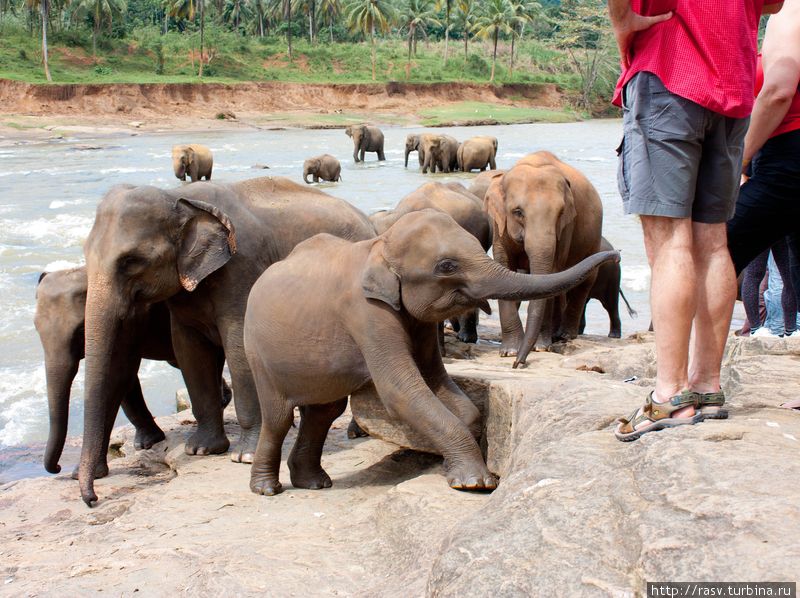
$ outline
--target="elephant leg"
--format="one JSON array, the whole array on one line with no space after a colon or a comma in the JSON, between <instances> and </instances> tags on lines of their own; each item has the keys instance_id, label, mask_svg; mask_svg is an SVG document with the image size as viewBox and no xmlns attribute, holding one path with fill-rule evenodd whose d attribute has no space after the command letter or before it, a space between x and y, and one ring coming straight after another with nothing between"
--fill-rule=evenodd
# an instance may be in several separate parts
<instances>
[{"instance_id":1,"label":"elephant leg","mask_svg":"<svg viewBox=\"0 0 800 598\"><path fill-rule=\"evenodd\" d=\"M587 305L588 307L588 299L581 314L581 318L579 326L578 334L581 335L583 334L586 326L586 318L585 314Z\"/></svg>"},{"instance_id":2,"label":"elephant leg","mask_svg":"<svg viewBox=\"0 0 800 598\"><path fill-rule=\"evenodd\" d=\"M619 295L618 288L609 288L608 292L604 294L601 302L609 317L610 324L610 328L608 336L611 338L621 338L621 322L619 314Z\"/></svg>"},{"instance_id":3,"label":"elephant leg","mask_svg":"<svg viewBox=\"0 0 800 598\"><path fill-rule=\"evenodd\" d=\"M523 328L519 315L519 303L515 301L499 301L499 317L501 325L501 342L500 357L516 356L524 336ZM516 271L515 264L512 264L505 248L500 240L496 236L493 245L493 251L494 259L503 266Z\"/></svg>"},{"instance_id":4,"label":"elephant leg","mask_svg":"<svg viewBox=\"0 0 800 598\"><path fill-rule=\"evenodd\" d=\"M535 351L548 351L554 339L554 325L555 312L561 307L557 297L553 298L544 299L544 308L541 323L539 327L539 333L535 345Z\"/></svg>"},{"instance_id":5,"label":"elephant leg","mask_svg":"<svg viewBox=\"0 0 800 598\"><path fill-rule=\"evenodd\" d=\"M361 437L367 437L370 435L360 427L355 418L352 417L347 429L347 437L350 439L355 439Z\"/></svg>"},{"instance_id":6,"label":"elephant leg","mask_svg":"<svg viewBox=\"0 0 800 598\"><path fill-rule=\"evenodd\" d=\"M437 325L437 345L439 349L441 356L446 356L446 350L444 328L444 322L438 322Z\"/></svg>"},{"instance_id":7,"label":"elephant leg","mask_svg":"<svg viewBox=\"0 0 800 598\"><path fill-rule=\"evenodd\" d=\"M585 308L591 289L595 282L597 274L595 270L583 283L569 291L566 295L566 305L561 320L561 324L556 336L560 340L570 340L577 337L581 316Z\"/></svg>"},{"instance_id":8,"label":"elephant leg","mask_svg":"<svg viewBox=\"0 0 800 598\"><path fill-rule=\"evenodd\" d=\"M196 329L177 323L176 318L172 318L172 332L173 348L189 394L193 412L198 424L197 429L185 443L185 452L190 455L204 455L226 453L230 444L225 434L221 404L221 388L219 364L219 348L215 346Z\"/></svg>"},{"instance_id":9,"label":"elephant leg","mask_svg":"<svg viewBox=\"0 0 800 598\"><path fill-rule=\"evenodd\" d=\"M121 406L126 416L136 429L134 444L135 450L148 449L166 438L164 433L156 423L144 400L138 376L134 376L129 390L123 399Z\"/></svg>"},{"instance_id":10,"label":"elephant leg","mask_svg":"<svg viewBox=\"0 0 800 598\"><path fill-rule=\"evenodd\" d=\"M231 459L235 462L252 463L258 441L259 429L261 425L261 410L259 404L258 394L251 368L246 357L243 344L243 318L222 330L223 335L224 351L232 377L232 384L237 394L234 403L237 419L241 429L241 434L239 440L231 453Z\"/></svg>"},{"instance_id":11,"label":"elephant leg","mask_svg":"<svg viewBox=\"0 0 800 598\"><path fill-rule=\"evenodd\" d=\"M386 159L385 154L383 148L380 148L377 153L378 153L378 160L381 161L385 161Z\"/></svg>"},{"instance_id":12,"label":"elephant leg","mask_svg":"<svg viewBox=\"0 0 800 598\"><path fill-rule=\"evenodd\" d=\"M496 170L496 165L495 158L493 155L490 159L490 169L492 170Z\"/></svg>"},{"instance_id":13,"label":"elephant leg","mask_svg":"<svg viewBox=\"0 0 800 598\"><path fill-rule=\"evenodd\" d=\"M426 439L444 459L445 474L449 485L454 488L467 490L496 488L497 478L488 471L473 433L464 422L444 405L442 401L429 387L422 375L423 370L430 376L435 376L437 369L443 367L435 342L436 326L431 324L419 325L408 331L393 323L383 322L383 326L373 326L374 331L366 332L357 341L380 398L390 414L403 420ZM424 354L417 363L408 350L409 343L422 348Z\"/></svg>"},{"instance_id":14,"label":"elephant leg","mask_svg":"<svg viewBox=\"0 0 800 598\"><path fill-rule=\"evenodd\" d=\"M283 442L294 421L294 412L293 407L284 397L280 396L260 363L252 363L253 374L258 392L259 401L264 414L262 421L261 428L251 470L250 490L259 495L273 496L281 492L283 488L279 480L279 475Z\"/></svg>"},{"instance_id":15,"label":"elephant leg","mask_svg":"<svg viewBox=\"0 0 800 598\"><path fill-rule=\"evenodd\" d=\"M300 407L301 418L297 438L288 460L288 464L292 485L297 488L316 489L329 488L332 484L331 479L321 466L321 457L324 444L327 434L333 421L343 413L347 404L347 396L331 403L308 405Z\"/></svg>"},{"instance_id":16,"label":"elephant leg","mask_svg":"<svg viewBox=\"0 0 800 598\"><path fill-rule=\"evenodd\" d=\"M477 309L459 317L459 327L457 337L460 341L468 343L476 343L478 339L477 328L479 313Z\"/></svg>"}]
</instances>

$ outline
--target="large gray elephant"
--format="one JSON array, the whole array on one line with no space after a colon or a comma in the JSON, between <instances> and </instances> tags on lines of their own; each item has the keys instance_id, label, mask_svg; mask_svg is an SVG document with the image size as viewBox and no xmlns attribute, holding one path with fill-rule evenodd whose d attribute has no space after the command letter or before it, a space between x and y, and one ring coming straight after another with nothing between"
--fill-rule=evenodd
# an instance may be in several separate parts
<instances>
[{"instance_id":1,"label":"large gray elephant","mask_svg":"<svg viewBox=\"0 0 800 598\"><path fill-rule=\"evenodd\" d=\"M37 287L34 323L44 350L45 367L49 410L49 434L44 456L44 468L51 473L60 473L59 461L66 438L71 387L85 353L85 308L88 283L85 266L42 274ZM171 339L169 311L163 302L144 307L135 314L136 325L128 328L135 338L124 338L121 344L133 348L128 357L131 362L129 370L138 371L141 358L163 361L176 365ZM134 444L135 449L147 449L165 438L144 401L138 377L135 373L128 383L121 398L122 410L136 429ZM103 477L108 474L107 451L112 429L108 426L104 432L102 453L95 472L96 477ZM222 379L222 408L231 401L231 390ZM110 410L107 424L113 425L117 410Z\"/></svg>"},{"instance_id":2,"label":"large gray elephant","mask_svg":"<svg viewBox=\"0 0 800 598\"><path fill-rule=\"evenodd\" d=\"M470 172L474 169L485 171L487 166L492 170L496 170L496 164L495 162L498 144L497 138L489 136L476 136L465 141L459 146L457 154L457 164L459 169L465 172Z\"/></svg>"},{"instance_id":3,"label":"large gray elephant","mask_svg":"<svg viewBox=\"0 0 800 598\"><path fill-rule=\"evenodd\" d=\"M552 296L578 284L600 263L617 257L615 253L597 254L566 272L545 276L532 276L511 272L490 259L476 239L445 214L430 209L406 214L380 236L357 244L321 234L299 245L288 258L267 270L251 289L245 320L245 350L255 377L263 414L262 428L251 474L251 491L270 496L283 490L279 478L282 443L293 422L294 407L300 407L301 419L297 439L288 460L291 481L294 487L316 489L331 487L331 480L319 462L330 423L344 411L348 395L372 380L389 413L409 424L442 454L448 485L458 489L494 489L498 479L486 468L477 440L481 425L479 411L446 373L437 346L436 323L474 308L490 311L487 299L518 300Z\"/></svg>"},{"instance_id":4,"label":"large gray elephant","mask_svg":"<svg viewBox=\"0 0 800 598\"><path fill-rule=\"evenodd\" d=\"M346 134L353 139L354 149L353 158L356 163L364 161L366 152L377 152L379 161L385 160L384 147L384 134L378 127L360 124L347 126L345 130Z\"/></svg>"},{"instance_id":5,"label":"large gray elephant","mask_svg":"<svg viewBox=\"0 0 800 598\"><path fill-rule=\"evenodd\" d=\"M186 181L187 174L193 182L203 179L210 180L213 167L213 158L211 150L206 146L198 144L190 144L188 145L177 145L172 147L172 158L174 174L179 180Z\"/></svg>"},{"instance_id":6,"label":"large gray elephant","mask_svg":"<svg viewBox=\"0 0 800 598\"><path fill-rule=\"evenodd\" d=\"M459 142L454 138L448 135L439 135L427 134L420 137L420 148L423 155L422 171L424 175L430 170L431 174L440 171L446 173L457 170L457 154L459 146Z\"/></svg>"},{"instance_id":7,"label":"large gray elephant","mask_svg":"<svg viewBox=\"0 0 800 598\"><path fill-rule=\"evenodd\" d=\"M582 173L561 161L549 152L537 152L521 159L506 173L493 178L483 201L494 223L493 256L500 264L513 270L524 270L537 275L560 271L599 251L603 216L602 205L597 191ZM524 333L518 314L518 305L512 302L500 302L501 340L500 356L516 356L513 368L522 364L535 343L538 350L547 350L554 338L567 340L577 337L581 314L596 276L594 271L585 281L561 298L530 302ZM552 328L554 320L560 322L560 328L555 332Z\"/></svg>"},{"instance_id":8,"label":"large gray elephant","mask_svg":"<svg viewBox=\"0 0 800 598\"><path fill-rule=\"evenodd\" d=\"M201 183L165 191L152 187L117 187L108 192L97 208L96 220L84 246L87 266L85 424L79 476L82 497L88 505L97 500L93 487L95 468L103 449L102 430L117 397L120 380L129 380L133 369L121 359L130 349L123 343L135 321L134 316L142 307L165 300L170 311L173 348L187 387L198 426L184 447L188 454L224 453L229 447L217 398L224 352L236 391L235 405L238 421L242 429L239 444L231 456L234 461L251 462L261 418L252 375L244 354L242 335L246 298L252 284L267 267L288 255L297 243L323 231L352 241L374 237L374 230L366 216L346 202L283 178L266 177L229 184Z\"/></svg>"},{"instance_id":9,"label":"large gray elephant","mask_svg":"<svg viewBox=\"0 0 800 598\"><path fill-rule=\"evenodd\" d=\"M622 298L627 308L628 314L632 317L636 317L637 313L630 305L621 288L621 270L619 262L608 262L599 267L596 279L587 299L587 306L590 299L598 299L609 316L610 326L608 337L613 338L621 338L621 323L619 313L619 298ZM602 236L600 246L600 251L610 251L614 249L608 240ZM578 334L583 334L586 325L585 306L579 324Z\"/></svg>"},{"instance_id":10,"label":"large gray elephant","mask_svg":"<svg viewBox=\"0 0 800 598\"><path fill-rule=\"evenodd\" d=\"M308 176L311 175L315 184L321 179L325 181L336 182L341 180L341 165L337 158L329 154L324 154L319 156L305 160L303 170L303 178L304 182L309 183Z\"/></svg>"}]
</instances>

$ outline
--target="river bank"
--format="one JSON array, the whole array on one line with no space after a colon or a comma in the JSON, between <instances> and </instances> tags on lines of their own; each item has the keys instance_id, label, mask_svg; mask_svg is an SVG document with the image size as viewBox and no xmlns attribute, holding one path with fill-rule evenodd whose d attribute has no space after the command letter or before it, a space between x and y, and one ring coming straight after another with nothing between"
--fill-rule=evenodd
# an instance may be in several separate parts
<instances>
[{"instance_id":1,"label":"river bank","mask_svg":"<svg viewBox=\"0 0 800 598\"><path fill-rule=\"evenodd\" d=\"M170 131L218 131L222 130L300 128L341 128L360 121L387 125L424 126L484 125L541 122L568 122L579 120L580 116L569 108L559 88L551 84L513 84L495 86L473 83L408 84L402 83L372 84L312 84L269 82L228 84L210 83L138 84L61 84L45 85L0 79L0 141L49 139L67 136L90 137Z\"/></svg>"},{"instance_id":2,"label":"river bank","mask_svg":"<svg viewBox=\"0 0 800 598\"><path fill-rule=\"evenodd\" d=\"M509 360L498 358L493 343L470 348L471 360L448 360L447 369L459 380L479 380L489 392L485 420L489 464L502 470L501 486L492 494L460 493L447 488L439 457L405 450L376 438L346 439L347 414L335 422L322 457L333 480L333 488L322 491L297 490L287 484L284 494L266 499L248 490L249 468L230 462L227 456L187 457L181 444L195 424L189 411L158 419L168 438L148 451L133 452L131 427L117 429L114 442L125 457L111 460L111 476L96 483L101 502L91 511L81 503L76 482L66 474L0 485L0 551L5 594L22 595L106 593L117 595L309 595L355 596L642 596L645 582L674 579L697 581L794 581L798 579L800 512L795 494L800 467L796 459L800 416L776 405L800 394L796 371L800 343L791 339L730 339L722 373L732 417L650 434L633 443L619 443L611 434L616 419L641 403L653 379L653 335L639 333L619 341L591 335L561 347L561 353L533 353L525 370L511 370ZM285 444L282 476L288 480L284 462L297 431L292 430ZM226 425L229 435L239 433L229 410ZM481 328L482 337L496 340L497 328Z\"/></svg>"}]
</instances>

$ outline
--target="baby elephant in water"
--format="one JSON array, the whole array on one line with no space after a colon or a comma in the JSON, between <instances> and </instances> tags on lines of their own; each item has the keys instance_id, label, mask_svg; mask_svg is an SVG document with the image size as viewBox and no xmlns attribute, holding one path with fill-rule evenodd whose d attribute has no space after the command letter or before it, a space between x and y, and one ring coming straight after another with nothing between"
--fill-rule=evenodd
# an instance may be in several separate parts
<instances>
[{"instance_id":1,"label":"baby elephant in water","mask_svg":"<svg viewBox=\"0 0 800 598\"><path fill-rule=\"evenodd\" d=\"M389 412L409 424L442 454L449 486L459 489L494 489L498 479L485 466L477 440L481 426L478 409L449 377L442 363L437 342L437 323L478 307L490 313L488 299L521 300L554 296L580 283L599 264L619 257L615 251L594 255L565 272L539 276L511 272L487 256L477 239L458 225L450 216L433 210L423 210L404 215L381 236L354 244L323 233L299 244L291 254L265 271L250 291L244 326L244 348L255 378L263 421L251 474L251 491L270 496L282 491L279 475L282 443L293 421L293 407L300 406L301 420L297 439L287 462L294 487L314 489L329 487L332 481L321 466L322 447L332 422L345 410L348 395L372 381Z\"/></svg>"},{"instance_id":2,"label":"baby elephant in water","mask_svg":"<svg viewBox=\"0 0 800 598\"><path fill-rule=\"evenodd\" d=\"M313 178L313 182L316 183L321 179L325 181L336 182L341 180L341 165L337 158L329 154L322 155L305 160L303 168L303 181L310 184L308 177L310 174Z\"/></svg>"},{"instance_id":3,"label":"baby elephant in water","mask_svg":"<svg viewBox=\"0 0 800 598\"><path fill-rule=\"evenodd\" d=\"M187 174L193 183L203 178L210 181L213 167L213 158L211 150L206 146L198 144L190 144L188 145L179 145L173 146L172 153L173 168L175 176L182 181L186 180Z\"/></svg>"}]
</instances>

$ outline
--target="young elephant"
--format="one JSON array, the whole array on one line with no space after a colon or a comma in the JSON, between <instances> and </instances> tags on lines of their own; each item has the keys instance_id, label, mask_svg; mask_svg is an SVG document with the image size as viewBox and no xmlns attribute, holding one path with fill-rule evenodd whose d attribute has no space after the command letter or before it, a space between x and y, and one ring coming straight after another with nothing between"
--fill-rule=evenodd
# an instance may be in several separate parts
<instances>
[{"instance_id":1,"label":"young elephant","mask_svg":"<svg viewBox=\"0 0 800 598\"><path fill-rule=\"evenodd\" d=\"M418 159L420 167L422 166L424 159L424 154L420 147L422 134L410 134L406 136L405 147L405 167L408 167L409 154L413 151L418 151Z\"/></svg>"},{"instance_id":2,"label":"young elephant","mask_svg":"<svg viewBox=\"0 0 800 598\"><path fill-rule=\"evenodd\" d=\"M420 148L423 155L422 169L422 173L425 174L429 171L435 174L438 170L445 173L458 170L457 154L459 147L459 142L453 137L446 135L423 135L420 139Z\"/></svg>"},{"instance_id":3,"label":"young elephant","mask_svg":"<svg viewBox=\"0 0 800 598\"><path fill-rule=\"evenodd\" d=\"M191 144L189 145L179 145L173 146L172 153L173 168L175 176L180 180L185 181L188 174L193 182L204 178L210 181L213 167L213 159L211 150L206 146L198 144Z\"/></svg>"},{"instance_id":4,"label":"young elephant","mask_svg":"<svg viewBox=\"0 0 800 598\"><path fill-rule=\"evenodd\" d=\"M608 262L598 268L596 280L590 291L586 304L592 299L596 299L600 301L609 316L610 326L608 337L613 338L621 338L621 323L619 315L619 298L622 298L631 317L636 317L637 312L632 309L621 288L621 270L619 262ZM613 246L602 236L600 247L600 251L606 251L613 250ZM584 307L579 327L578 333L583 334L586 324Z\"/></svg>"},{"instance_id":5,"label":"young elephant","mask_svg":"<svg viewBox=\"0 0 800 598\"><path fill-rule=\"evenodd\" d=\"M330 424L344 411L348 395L372 380L388 411L408 423L442 453L449 485L459 489L494 489L498 481L485 465L476 439L480 429L479 411L446 373L437 347L435 323L477 307L489 312L488 298L514 300L552 296L578 284L599 264L618 256L614 253L598 254L567 271L543 277L513 273L490 259L476 239L447 215L430 209L407 214L381 236L353 244L322 233L298 245L289 257L266 270L251 289L244 324L245 351L255 378L263 416L261 431L251 473L251 491L270 496L282 491L279 475L282 443L293 421L293 407L300 406L301 418L298 436L288 461L293 486L318 490L332 485L319 460Z\"/></svg>"},{"instance_id":6,"label":"young elephant","mask_svg":"<svg viewBox=\"0 0 800 598\"><path fill-rule=\"evenodd\" d=\"M384 134L378 127L365 125L351 125L345 128L346 134L353 139L354 147L353 159L356 163L364 161L366 152L377 152L379 161L385 161L384 146Z\"/></svg>"},{"instance_id":7,"label":"young elephant","mask_svg":"<svg viewBox=\"0 0 800 598\"><path fill-rule=\"evenodd\" d=\"M494 223L493 254L498 262L513 270L525 270L535 274L546 274L559 271L571 266L599 250L602 226L602 204L598 193L586 177L574 168L560 161L551 152L537 152L521 159L508 171L494 178L483 200ZM550 346L553 338L568 339L577 337L581 314L596 274L592 273L584 283L567 293L564 299L530 302L524 335L516 303L500 302L500 316L502 335L501 356L516 356L513 368L523 363L534 345L543 350ZM557 332L551 328L554 321L561 322Z\"/></svg>"},{"instance_id":8,"label":"young elephant","mask_svg":"<svg viewBox=\"0 0 800 598\"><path fill-rule=\"evenodd\" d=\"M303 170L303 180L309 185L308 176L312 175L314 183L318 183L320 179L325 181L336 182L341 180L341 165L337 158L329 154L325 154L305 160Z\"/></svg>"},{"instance_id":9,"label":"young elephant","mask_svg":"<svg viewBox=\"0 0 800 598\"><path fill-rule=\"evenodd\" d=\"M486 136L478 136L469 139L462 143L457 152L457 162L458 166L462 171L467 172L477 169L484 171L489 166L491 170L496 170L496 165L495 161L498 144L496 137Z\"/></svg>"},{"instance_id":10,"label":"young elephant","mask_svg":"<svg viewBox=\"0 0 800 598\"><path fill-rule=\"evenodd\" d=\"M85 310L88 282L85 267L42 274L36 292L36 308L34 323L44 350L50 424L48 440L44 457L44 468L51 473L60 473L59 461L66 437L71 386L85 353ZM163 303L156 303L136 314L137 324L132 330L136 338L120 340L122 344L129 344L137 348L129 357L137 362L143 358L165 361L176 366L171 340L169 312ZM165 438L163 431L158 427L144 401L138 377L134 374L131 378L121 403L125 415L136 428L134 443L135 449L147 449ZM111 430L107 426L104 437L104 449L96 470L96 477L104 477L108 472L106 456ZM231 390L222 379L222 407L231 400ZM117 414L113 410L106 423L112 425ZM132 371L138 371L138 364Z\"/></svg>"}]
</instances>

